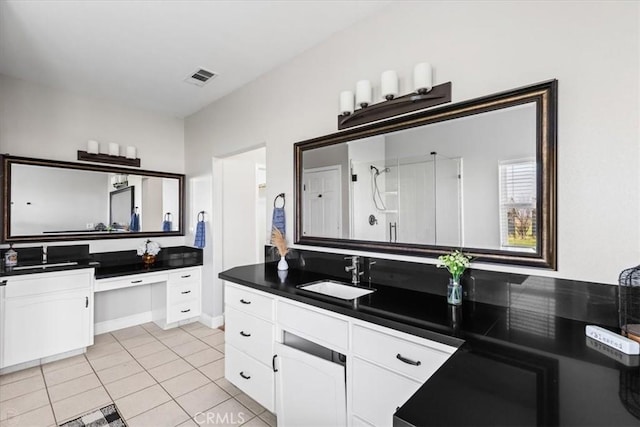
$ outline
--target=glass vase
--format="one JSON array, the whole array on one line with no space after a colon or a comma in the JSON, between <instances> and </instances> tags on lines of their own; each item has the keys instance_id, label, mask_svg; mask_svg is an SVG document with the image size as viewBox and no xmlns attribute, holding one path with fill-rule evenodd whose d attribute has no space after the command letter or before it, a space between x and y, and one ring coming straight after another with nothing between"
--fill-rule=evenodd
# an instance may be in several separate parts
<instances>
[{"instance_id":1,"label":"glass vase","mask_svg":"<svg viewBox=\"0 0 640 427\"><path fill-rule=\"evenodd\" d=\"M458 280L450 278L447 290L447 302L452 305L456 305L457 306L462 304L462 287L458 278Z\"/></svg>"},{"instance_id":2,"label":"glass vase","mask_svg":"<svg viewBox=\"0 0 640 427\"><path fill-rule=\"evenodd\" d=\"M281 256L281 258L277 265L278 270L282 271L287 270L288 270L288 264L284 256Z\"/></svg>"},{"instance_id":3,"label":"glass vase","mask_svg":"<svg viewBox=\"0 0 640 427\"><path fill-rule=\"evenodd\" d=\"M154 264L154 263L156 259L155 255L149 254L150 253L146 253L142 255L142 261L144 266L148 268L149 267Z\"/></svg>"}]
</instances>

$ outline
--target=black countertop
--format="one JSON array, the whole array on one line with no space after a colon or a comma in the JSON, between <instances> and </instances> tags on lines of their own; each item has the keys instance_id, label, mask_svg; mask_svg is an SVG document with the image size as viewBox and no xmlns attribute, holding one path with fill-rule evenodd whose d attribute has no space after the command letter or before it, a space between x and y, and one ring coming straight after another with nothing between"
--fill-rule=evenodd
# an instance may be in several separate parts
<instances>
[{"instance_id":1,"label":"black countertop","mask_svg":"<svg viewBox=\"0 0 640 427\"><path fill-rule=\"evenodd\" d=\"M445 285L427 277L419 290L371 284L377 291L358 299L358 305L295 288L300 284L326 279L344 279L301 269L290 269L280 277L274 262L233 268L218 275L222 279L391 328L458 347L458 351L438 370L394 416L394 426L490 425L569 425L640 426L640 362L638 356L623 355L586 337L584 329L587 324L596 324L615 331L617 323L616 287L582 282L539 280L535 276L494 286L486 282L481 286L469 286L462 307L456 308L446 304Z\"/></svg>"}]
</instances>

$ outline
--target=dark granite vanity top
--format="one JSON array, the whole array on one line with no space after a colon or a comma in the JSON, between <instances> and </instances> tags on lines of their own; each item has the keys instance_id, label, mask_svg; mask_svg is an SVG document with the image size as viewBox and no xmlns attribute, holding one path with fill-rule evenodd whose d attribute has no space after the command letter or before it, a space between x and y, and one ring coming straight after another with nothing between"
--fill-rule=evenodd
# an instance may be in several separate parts
<instances>
[{"instance_id":1,"label":"dark granite vanity top","mask_svg":"<svg viewBox=\"0 0 640 427\"><path fill-rule=\"evenodd\" d=\"M343 275L321 273L316 269L291 268L280 278L274 262L234 268L219 274L220 278L266 292L285 297L342 314L459 347L452 357L395 413L395 426L496 425L569 425L640 426L640 361L638 356L623 355L586 337L584 329L587 324L596 324L615 331L618 324L616 306L617 287L591 283L526 276L516 276L500 273L498 281L488 273L479 271L462 283L467 287L462 307L456 308L446 304L444 275L421 273L419 280L403 278L400 270L391 268L379 273L383 284L376 283L375 273L371 285L377 291L358 299L358 305L295 288L300 285L326 278L347 282ZM399 286L390 286L389 276L391 269Z\"/></svg>"}]
</instances>

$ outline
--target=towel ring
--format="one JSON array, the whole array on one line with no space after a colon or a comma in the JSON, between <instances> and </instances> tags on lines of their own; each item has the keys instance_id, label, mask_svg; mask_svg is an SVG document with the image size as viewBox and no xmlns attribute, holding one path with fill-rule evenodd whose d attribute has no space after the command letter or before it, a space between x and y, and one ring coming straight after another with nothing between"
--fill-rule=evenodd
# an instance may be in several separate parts
<instances>
[{"instance_id":1,"label":"towel ring","mask_svg":"<svg viewBox=\"0 0 640 427\"><path fill-rule=\"evenodd\" d=\"M205 219L205 211L200 211L197 216L197 220L198 222L206 220ZM202 220L201 218L202 216Z\"/></svg>"},{"instance_id":2,"label":"towel ring","mask_svg":"<svg viewBox=\"0 0 640 427\"><path fill-rule=\"evenodd\" d=\"M282 198L282 208L284 208L286 203L285 197L285 193L281 193L277 195L274 200L274 208L277 208L277 202L279 198Z\"/></svg>"}]
</instances>

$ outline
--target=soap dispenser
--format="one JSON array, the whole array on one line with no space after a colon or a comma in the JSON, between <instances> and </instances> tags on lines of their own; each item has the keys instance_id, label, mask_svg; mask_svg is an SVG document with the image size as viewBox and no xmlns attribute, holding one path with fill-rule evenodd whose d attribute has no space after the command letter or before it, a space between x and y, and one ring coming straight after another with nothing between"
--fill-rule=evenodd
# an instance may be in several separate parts
<instances>
[{"instance_id":1,"label":"soap dispenser","mask_svg":"<svg viewBox=\"0 0 640 427\"><path fill-rule=\"evenodd\" d=\"M9 250L8 249L5 253L5 257L4 259L6 268L10 269L16 266L18 262L18 255L16 251L13 248L13 247L11 243Z\"/></svg>"}]
</instances>

